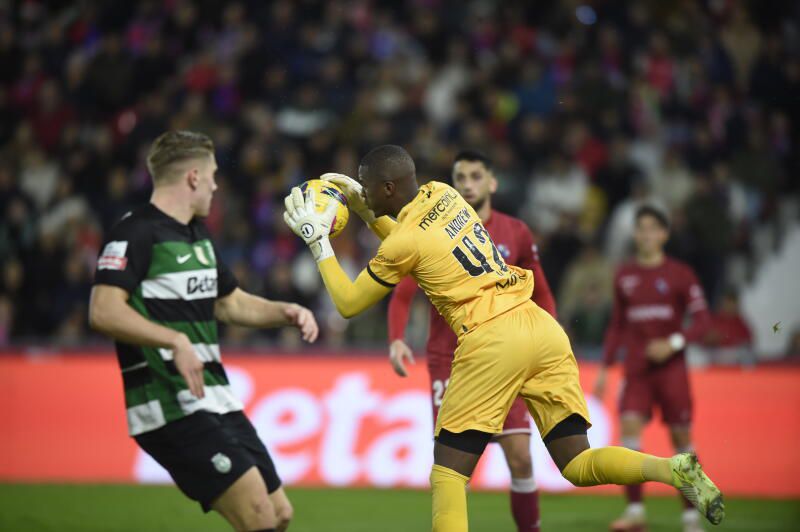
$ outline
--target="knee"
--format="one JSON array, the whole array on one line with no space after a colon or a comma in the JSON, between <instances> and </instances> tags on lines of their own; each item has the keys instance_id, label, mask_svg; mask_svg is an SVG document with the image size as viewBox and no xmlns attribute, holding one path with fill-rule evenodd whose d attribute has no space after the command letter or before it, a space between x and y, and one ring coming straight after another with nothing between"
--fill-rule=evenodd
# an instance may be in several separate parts
<instances>
[{"instance_id":1,"label":"knee","mask_svg":"<svg viewBox=\"0 0 800 532\"><path fill-rule=\"evenodd\" d=\"M595 484L589 480L586 476L581 474L579 467L568 467L570 466L564 468L561 472L562 476L571 483L574 487L586 487L591 486Z\"/></svg>"},{"instance_id":2,"label":"knee","mask_svg":"<svg viewBox=\"0 0 800 532\"><path fill-rule=\"evenodd\" d=\"M260 526L273 520L273 509L269 500L263 497L254 497L247 502L246 509L246 515L242 516L246 522L254 524L258 523Z\"/></svg>"},{"instance_id":3,"label":"knee","mask_svg":"<svg viewBox=\"0 0 800 532\"><path fill-rule=\"evenodd\" d=\"M533 465L531 456L529 452L516 452L510 454L507 458L509 468L512 478L530 478L533 474Z\"/></svg>"},{"instance_id":4,"label":"knee","mask_svg":"<svg viewBox=\"0 0 800 532\"><path fill-rule=\"evenodd\" d=\"M278 532L282 532L286 530L289 526L294 514L294 510L290 503L287 502L276 507L275 512L277 522L276 529Z\"/></svg>"},{"instance_id":5,"label":"knee","mask_svg":"<svg viewBox=\"0 0 800 532\"><path fill-rule=\"evenodd\" d=\"M272 527L275 521L274 510L269 500L264 497L250 497L235 509L224 514L237 531L248 531L268 527Z\"/></svg>"},{"instance_id":6,"label":"knee","mask_svg":"<svg viewBox=\"0 0 800 532\"><path fill-rule=\"evenodd\" d=\"M562 476L567 480L575 487L587 487L596 485L581 478L573 472L570 472L566 469L562 472Z\"/></svg>"},{"instance_id":7,"label":"knee","mask_svg":"<svg viewBox=\"0 0 800 532\"><path fill-rule=\"evenodd\" d=\"M582 453L578 453L569 459L566 465L560 470L563 477L576 487L585 487L594 485L584 473L585 468L584 457L580 457Z\"/></svg>"}]
</instances>

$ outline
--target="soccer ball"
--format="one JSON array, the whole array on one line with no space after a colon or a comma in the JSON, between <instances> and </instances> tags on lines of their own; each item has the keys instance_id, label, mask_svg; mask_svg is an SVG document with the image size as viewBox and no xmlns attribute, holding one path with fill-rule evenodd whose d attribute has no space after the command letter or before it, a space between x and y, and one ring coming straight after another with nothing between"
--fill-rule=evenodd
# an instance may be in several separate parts
<instances>
[{"instance_id":1,"label":"soccer ball","mask_svg":"<svg viewBox=\"0 0 800 532\"><path fill-rule=\"evenodd\" d=\"M335 216L330 231L330 238L334 238L342 232L348 222L349 214L346 197L341 190L333 183L317 179L305 181L300 187L301 191L306 195L308 190L314 190L315 206L317 212L323 212L329 205L332 200L338 203Z\"/></svg>"}]
</instances>

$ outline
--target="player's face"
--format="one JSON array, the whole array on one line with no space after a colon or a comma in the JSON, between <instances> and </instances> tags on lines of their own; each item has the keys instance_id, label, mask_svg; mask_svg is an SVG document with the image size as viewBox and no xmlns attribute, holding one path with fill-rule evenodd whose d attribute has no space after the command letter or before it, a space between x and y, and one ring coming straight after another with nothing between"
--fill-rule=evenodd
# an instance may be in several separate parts
<instances>
[{"instance_id":1,"label":"player's face","mask_svg":"<svg viewBox=\"0 0 800 532\"><path fill-rule=\"evenodd\" d=\"M194 190L194 199L193 203L194 211L197 216L205 217L209 215L214 192L218 189L215 179L215 174L218 168L215 158L213 155L206 160L201 161L196 168L197 174L196 186Z\"/></svg>"},{"instance_id":2,"label":"player's face","mask_svg":"<svg viewBox=\"0 0 800 532\"><path fill-rule=\"evenodd\" d=\"M452 179L454 187L475 210L479 210L497 189L497 182L491 171L489 171L481 161L469 161L463 160L455 163L452 173Z\"/></svg>"},{"instance_id":3,"label":"player's face","mask_svg":"<svg viewBox=\"0 0 800 532\"><path fill-rule=\"evenodd\" d=\"M385 203L386 198L381 187L382 183L380 180L368 178L368 170L361 164L358 171L358 180L362 187L362 192L366 205L371 209L377 218L387 214Z\"/></svg>"},{"instance_id":4,"label":"player's face","mask_svg":"<svg viewBox=\"0 0 800 532\"><path fill-rule=\"evenodd\" d=\"M668 238L668 231L652 216L645 215L639 218L636 223L634 236L637 252L641 254L649 254L658 252L662 250Z\"/></svg>"}]
</instances>

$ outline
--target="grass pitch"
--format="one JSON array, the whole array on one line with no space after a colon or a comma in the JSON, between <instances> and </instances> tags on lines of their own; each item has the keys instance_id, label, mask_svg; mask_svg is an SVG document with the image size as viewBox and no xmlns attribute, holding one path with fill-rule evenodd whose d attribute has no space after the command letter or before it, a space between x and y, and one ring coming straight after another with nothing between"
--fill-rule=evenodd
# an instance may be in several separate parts
<instances>
[{"instance_id":1,"label":"grass pitch","mask_svg":"<svg viewBox=\"0 0 800 532\"><path fill-rule=\"evenodd\" d=\"M52 532L229 531L224 521L217 514L204 515L196 504L183 497L176 488L168 486L0 484L0 531ZM430 530L430 496L426 491L362 489L305 489L289 488L287 492L294 504L296 515L290 530L294 532L402 532ZM609 523L623 508L623 497L583 495L543 495L542 500L542 530L565 532L606 531ZM726 500L727 514L725 522L712 530L775 532L800 530L800 500L783 501L748 499ZM514 531L506 493L469 493L470 530L474 532ZM680 505L676 497L652 497L646 500L650 532L680 532L679 519Z\"/></svg>"}]
</instances>

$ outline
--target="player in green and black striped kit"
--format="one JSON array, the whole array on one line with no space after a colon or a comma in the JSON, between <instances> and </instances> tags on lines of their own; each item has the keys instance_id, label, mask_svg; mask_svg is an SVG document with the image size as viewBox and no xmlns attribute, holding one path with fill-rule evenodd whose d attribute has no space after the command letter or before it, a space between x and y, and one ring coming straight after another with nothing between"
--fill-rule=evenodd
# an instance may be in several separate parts
<instances>
[{"instance_id":1,"label":"player in green and black striped kit","mask_svg":"<svg viewBox=\"0 0 800 532\"><path fill-rule=\"evenodd\" d=\"M205 225L197 218L207 216L216 185L213 177L217 168L212 140L202 134L180 131L164 133L152 144L147 163L155 185L151 202L125 215L109 233L99 258L90 307L90 322L94 328L114 338L123 379L129 431L140 446L169 471L179 488L207 511L214 509L223 515L236 530L255 531L285 530L293 512L269 455L232 392L221 361L216 320L243 326L258 327L298 326L305 341L314 342L319 331L311 311L295 304L271 301L241 291L232 273L218 258Z\"/></svg>"}]
</instances>

